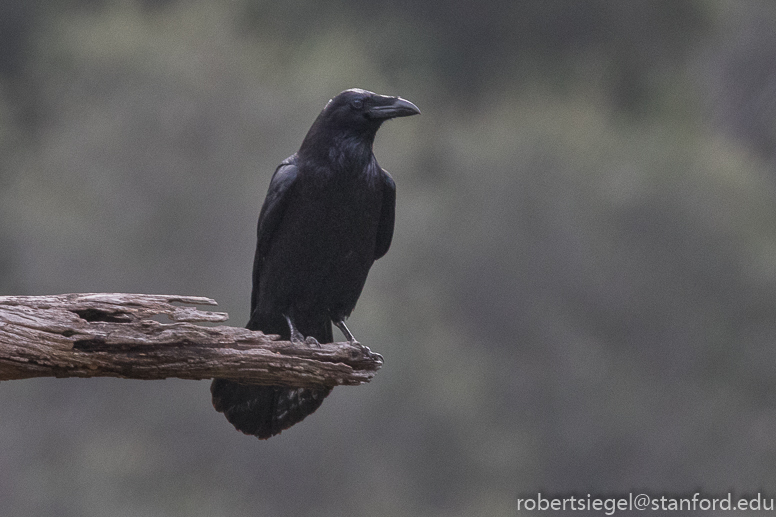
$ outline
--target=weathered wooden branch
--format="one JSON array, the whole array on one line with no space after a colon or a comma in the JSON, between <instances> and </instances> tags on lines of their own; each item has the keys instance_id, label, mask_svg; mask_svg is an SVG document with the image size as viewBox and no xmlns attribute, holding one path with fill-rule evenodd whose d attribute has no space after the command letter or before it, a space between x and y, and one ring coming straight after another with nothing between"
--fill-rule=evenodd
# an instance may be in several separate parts
<instances>
[{"instance_id":1,"label":"weathered wooden branch","mask_svg":"<svg viewBox=\"0 0 776 517\"><path fill-rule=\"evenodd\" d=\"M226 378L247 383L296 387L312 387L361 384L370 381L382 364L382 358L357 345L342 343L323 344L319 347L279 340L273 336L237 327L196 325L191 322L221 322L228 319L227 313L202 311L189 305L218 305L214 300L202 297L135 294L92 293L46 296L0 296L0 381L44 376L65 377L91 377L104 376L151 380L172 377L187 379ZM151 318L158 315L167 315L175 323L162 323Z\"/></svg>"}]
</instances>

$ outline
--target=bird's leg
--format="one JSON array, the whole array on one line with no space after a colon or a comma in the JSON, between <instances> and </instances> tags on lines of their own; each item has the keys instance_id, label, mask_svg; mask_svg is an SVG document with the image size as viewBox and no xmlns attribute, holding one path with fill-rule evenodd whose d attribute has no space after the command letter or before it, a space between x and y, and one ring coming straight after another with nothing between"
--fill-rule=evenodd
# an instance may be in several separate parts
<instances>
[{"instance_id":1,"label":"bird's leg","mask_svg":"<svg viewBox=\"0 0 776 517\"><path fill-rule=\"evenodd\" d=\"M354 336L349 330L345 323L343 319L339 319L334 321L334 323L340 330L348 341L350 344L358 343Z\"/></svg>"},{"instance_id":2,"label":"bird's leg","mask_svg":"<svg viewBox=\"0 0 776 517\"><path fill-rule=\"evenodd\" d=\"M383 358L380 354L374 353L367 347L358 342L348 328L345 323L343 319L334 320L334 323L340 330L351 345L355 345L361 348L363 353L368 357L374 357L382 362Z\"/></svg>"},{"instance_id":3,"label":"bird's leg","mask_svg":"<svg viewBox=\"0 0 776 517\"><path fill-rule=\"evenodd\" d=\"M320 347L320 344L315 337L311 336L305 337L294 325L290 317L284 314L283 316L286 320L289 327L290 333L290 339L293 343L298 344L305 343L309 345L316 346Z\"/></svg>"},{"instance_id":4,"label":"bird's leg","mask_svg":"<svg viewBox=\"0 0 776 517\"><path fill-rule=\"evenodd\" d=\"M295 343L299 343L303 342L305 338L298 330L294 325L290 317L284 314L284 316L289 327L290 333L290 340Z\"/></svg>"}]
</instances>

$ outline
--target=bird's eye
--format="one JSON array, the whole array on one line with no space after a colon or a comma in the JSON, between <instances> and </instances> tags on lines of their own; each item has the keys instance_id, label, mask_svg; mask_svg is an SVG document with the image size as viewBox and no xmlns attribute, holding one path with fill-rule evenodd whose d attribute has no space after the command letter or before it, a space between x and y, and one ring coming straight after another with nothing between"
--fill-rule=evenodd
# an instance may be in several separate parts
<instances>
[{"instance_id":1,"label":"bird's eye","mask_svg":"<svg viewBox=\"0 0 776 517\"><path fill-rule=\"evenodd\" d=\"M361 99L356 99L352 101L352 106L357 109L361 109L363 106L363 100Z\"/></svg>"}]
</instances>

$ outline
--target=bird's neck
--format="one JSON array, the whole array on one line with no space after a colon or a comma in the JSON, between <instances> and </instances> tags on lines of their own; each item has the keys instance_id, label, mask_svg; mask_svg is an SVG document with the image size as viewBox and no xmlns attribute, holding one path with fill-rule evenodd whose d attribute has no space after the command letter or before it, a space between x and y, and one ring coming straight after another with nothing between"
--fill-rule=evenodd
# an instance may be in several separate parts
<instances>
[{"instance_id":1,"label":"bird's neck","mask_svg":"<svg viewBox=\"0 0 776 517\"><path fill-rule=\"evenodd\" d=\"M308 134L299 151L300 156L303 160L307 160L343 171L348 170L360 170L367 166L373 159L372 148L375 134L367 135L352 135L345 133L335 133L330 136L324 132L312 135Z\"/></svg>"}]
</instances>

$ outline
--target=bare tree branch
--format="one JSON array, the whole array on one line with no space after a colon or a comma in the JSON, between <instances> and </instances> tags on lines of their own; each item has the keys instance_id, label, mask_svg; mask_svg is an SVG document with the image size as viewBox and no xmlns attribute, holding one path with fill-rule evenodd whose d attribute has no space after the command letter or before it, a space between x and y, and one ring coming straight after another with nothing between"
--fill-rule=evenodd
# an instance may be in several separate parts
<instances>
[{"instance_id":1,"label":"bare tree branch","mask_svg":"<svg viewBox=\"0 0 776 517\"><path fill-rule=\"evenodd\" d=\"M0 381L44 376L65 377L91 377L106 376L149 380L173 377L188 379L224 378L254 384L312 387L361 384L370 381L382 364L380 356L363 350L360 346L343 343L323 344L319 347L277 340L277 337L237 327L197 325L191 322L221 322L228 319L227 313L202 311L190 305L218 305L213 299L198 297L138 294L91 293L44 296L0 296ZM167 315L175 323L162 323L151 318L158 315Z\"/></svg>"}]
</instances>

